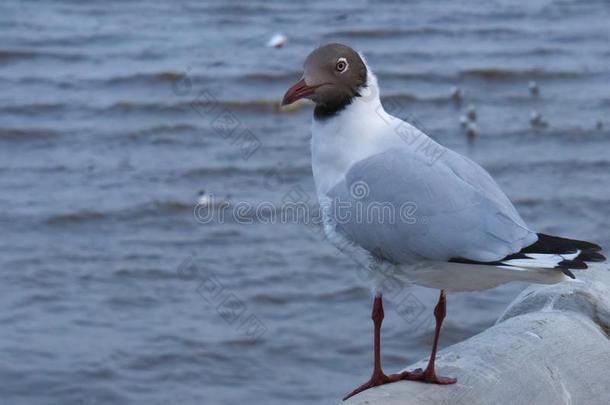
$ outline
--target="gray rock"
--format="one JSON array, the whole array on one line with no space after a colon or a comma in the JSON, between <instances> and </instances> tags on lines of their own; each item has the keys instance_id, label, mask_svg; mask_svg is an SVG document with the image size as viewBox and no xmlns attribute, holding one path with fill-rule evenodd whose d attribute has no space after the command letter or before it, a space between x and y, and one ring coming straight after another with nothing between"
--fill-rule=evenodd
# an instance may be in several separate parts
<instances>
[{"instance_id":1,"label":"gray rock","mask_svg":"<svg viewBox=\"0 0 610 405\"><path fill-rule=\"evenodd\" d=\"M394 405L423 404L588 404L610 404L610 273L607 263L593 265L589 270L576 272L577 280L542 286L531 286L518 296L493 327L465 341L447 348L439 353L436 366L440 374L459 378L457 384L448 386L431 385L415 382L400 382L367 390L342 404ZM424 367L427 361L423 360L406 368Z\"/></svg>"}]
</instances>

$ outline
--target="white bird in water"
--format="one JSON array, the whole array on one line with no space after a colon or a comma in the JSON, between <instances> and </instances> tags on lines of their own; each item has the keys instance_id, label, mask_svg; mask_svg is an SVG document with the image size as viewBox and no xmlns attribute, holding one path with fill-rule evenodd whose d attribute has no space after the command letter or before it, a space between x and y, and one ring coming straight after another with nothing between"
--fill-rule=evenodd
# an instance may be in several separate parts
<instances>
[{"instance_id":1,"label":"white bird in water","mask_svg":"<svg viewBox=\"0 0 610 405\"><path fill-rule=\"evenodd\" d=\"M202 190L198 192L198 196L197 203L199 205L205 206L209 206L212 200L210 196L205 190Z\"/></svg>"},{"instance_id":2,"label":"white bird in water","mask_svg":"<svg viewBox=\"0 0 610 405\"><path fill-rule=\"evenodd\" d=\"M547 126L548 124L543 118L541 114L540 113L536 111L532 111L530 114L530 123L533 127L542 128Z\"/></svg>"},{"instance_id":3,"label":"white bird in water","mask_svg":"<svg viewBox=\"0 0 610 405\"><path fill-rule=\"evenodd\" d=\"M318 198L324 214L324 228L329 240L368 269L372 274L376 274L372 315L374 326L374 364L371 379L350 393L347 398L369 388L401 380L412 380L437 384L454 384L456 379L437 375L435 361L441 326L446 313L446 290L463 291L490 288L511 281L555 283L574 276L571 270L587 269L588 262L605 260L596 244L537 233L528 226L491 176L477 163L439 144L410 124L386 112L381 104L377 79L361 55L345 45L329 44L314 50L305 60L303 78L287 91L281 103L288 104L302 98L310 98L315 104L311 138L312 169ZM431 355L426 369L386 375L381 366L381 326L383 318L383 276L389 268L393 274L404 274L410 282L442 290L434 313L436 324ZM379 204L386 204L403 213L392 221L378 215L364 218L362 213ZM402 208L406 206L411 208L404 217Z\"/></svg>"},{"instance_id":4,"label":"white bird in water","mask_svg":"<svg viewBox=\"0 0 610 405\"><path fill-rule=\"evenodd\" d=\"M275 33L269 40L266 45L267 47L280 48L284 47L287 43L289 38L285 35L281 33Z\"/></svg>"},{"instance_id":5,"label":"white bird in water","mask_svg":"<svg viewBox=\"0 0 610 405\"><path fill-rule=\"evenodd\" d=\"M467 112L467 117L472 121L476 121L477 117L477 113L476 109L474 105L470 104L468 107Z\"/></svg>"},{"instance_id":6,"label":"white bird in water","mask_svg":"<svg viewBox=\"0 0 610 405\"><path fill-rule=\"evenodd\" d=\"M466 128L467 127L469 122L468 118L464 115L461 115L459 118L460 125L464 128Z\"/></svg>"},{"instance_id":7,"label":"white bird in water","mask_svg":"<svg viewBox=\"0 0 610 405\"><path fill-rule=\"evenodd\" d=\"M478 133L478 127L476 123L474 122L468 122L466 128L466 134L469 140L473 140L477 137Z\"/></svg>"},{"instance_id":8,"label":"white bird in water","mask_svg":"<svg viewBox=\"0 0 610 405\"><path fill-rule=\"evenodd\" d=\"M468 137L469 141L473 141L478 134L478 127L476 123L477 114L475 106L471 104L468 106L466 115L461 115L459 119L461 126L465 129L467 137Z\"/></svg>"},{"instance_id":9,"label":"white bird in water","mask_svg":"<svg viewBox=\"0 0 610 405\"><path fill-rule=\"evenodd\" d=\"M532 96L538 96L540 91L539 88L538 84L534 81L530 81L528 85L529 89L530 92Z\"/></svg>"},{"instance_id":10,"label":"white bird in water","mask_svg":"<svg viewBox=\"0 0 610 405\"><path fill-rule=\"evenodd\" d=\"M451 97L456 103L460 103L462 101L463 95L462 91L459 87L455 86L451 88L451 93L450 91Z\"/></svg>"},{"instance_id":11,"label":"white bird in water","mask_svg":"<svg viewBox=\"0 0 610 405\"><path fill-rule=\"evenodd\" d=\"M227 194L226 197L218 197L211 193L206 192L206 190L201 190L198 192L197 205L204 206L213 206L211 205L221 206L225 204L230 204L231 194Z\"/></svg>"}]
</instances>

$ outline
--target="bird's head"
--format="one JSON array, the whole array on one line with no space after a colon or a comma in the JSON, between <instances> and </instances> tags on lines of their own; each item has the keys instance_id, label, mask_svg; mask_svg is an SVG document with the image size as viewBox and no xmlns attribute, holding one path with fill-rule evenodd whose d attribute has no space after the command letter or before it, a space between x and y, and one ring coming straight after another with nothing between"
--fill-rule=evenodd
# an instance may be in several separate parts
<instances>
[{"instance_id":1,"label":"bird's head","mask_svg":"<svg viewBox=\"0 0 610 405\"><path fill-rule=\"evenodd\" d=\"M348 46L336 43L332 43L320 47L311 52L305 60L303 78L288 89L283 98L282 105L288 105L302 98L309 98L318 106L330 109L349 103L352 98L360 95L360 90L367 86L367 66L359 54Z\"/></svg>"}]
</instances>

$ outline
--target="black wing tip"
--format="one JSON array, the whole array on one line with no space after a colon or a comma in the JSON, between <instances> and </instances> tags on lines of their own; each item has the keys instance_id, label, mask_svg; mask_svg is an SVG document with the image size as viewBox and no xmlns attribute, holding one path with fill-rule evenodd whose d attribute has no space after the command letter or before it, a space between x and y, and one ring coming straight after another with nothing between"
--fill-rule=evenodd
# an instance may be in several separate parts
<instances>
[{"instance_id":1,"label":"black wing tip","mask_svg":"<svg viewBox=\"0 0 610 405\"><path fill-rule=\"evenodd\" d=\"M567 260L567 259L562 261L554 268L564 269L569 270L567 269L577 270L586 269L588 268L587 264L583 261L577 259L571 260Z\"/></svg>"},{"instance_id":2,"label":"black wing tip","mask_svg":"<svg viewBox=\"0 0 610 405\"><path fill-rule=\"evenodd\" d=\"M585 251L585 252L580 253L578 257L575 259L580 260L586 262L603 262L607 260L605 256L600 253L593 251L594 252L590 251L589 252Z\"/></svg>"},{"instance_id":3,"label":"black wing tip","mask_svg":"<svg viewBox=\"0 0 610 405\"><path fill-rule=\"evenodd\" d=\"M548 254L561 255L574 254L580 251L579 255L572 259L564 259L554 267L561 271L567 276L574 279L575 277L571 270L583 270L588 268L587 263L594 262L603 262L607 260L603 254L599 253L602 249L599 245L591 242L564 238L540 233L538 233L538 241L516 253L511 254L500 260L488 262L483 262L467 259L460 257L449 259L450 262L469 264L502 265L504 261L515 259L521 259L528 258L527 254Z\"/></svg>"},{"instance_id":4,"label":"black wing tip","mask_svg":"<svg viewBox=\"0 0 610 405\"><path fill-rule=\"evenodd\" d=\"M549 253L564 254L575 253L578 249L582 252L598 252L602 250L602 247L596 244L591 242L554 236L542 233L538 233L538 241L522 250L525 253Z\"/></svg>"},{"instance_id":5,"label":"black wing tip","mask_svg":"<svg viewBox=\"0 0 610 405\"><path fill-rule=\"evenodd\" d=\"M564 255L580 252L578 256L568 262L602 262L607 259L603 254L599 253L602 249L602 247L594 243L586 241L571 239L549 235L542 233L538 233L538 241L531 245L521 250L521 253L543 253Z\"/></svg>"},{"instance_id":6,"label":"black wing tip","mask_svg":"<svg viewBox=\"0 0 610 405\"><path fill-rule=\"evenodd\" d=\"M591 242L565 238L549 235L542 233L538 233L538 241L522 250L521 253L545 253L562 255L580 252L575 258L562 261L555 267L571 278L575 278L573 273L569 270L581 270L589 268L587 263L594 262L603 262L607 260L603 254L599 253L602 249L601 246Z\"/></svg>"}]
</instances>

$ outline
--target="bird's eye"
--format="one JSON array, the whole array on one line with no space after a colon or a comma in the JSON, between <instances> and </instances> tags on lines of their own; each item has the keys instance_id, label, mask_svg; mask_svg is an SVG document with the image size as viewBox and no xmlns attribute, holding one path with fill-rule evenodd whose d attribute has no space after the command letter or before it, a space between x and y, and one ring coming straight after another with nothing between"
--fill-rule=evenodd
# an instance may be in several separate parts
<instances>
[{"instance_id":1,"label":"bird's eye","mask_svg":"<svg viewBox=\"0 0 610 405\"><path fill-rule=\"evenodd\" d=\"M339 58L336 64L336 70L341 73L347 70L348 66L347 60L344 58Z\"/></svg>"}]
</instances>

